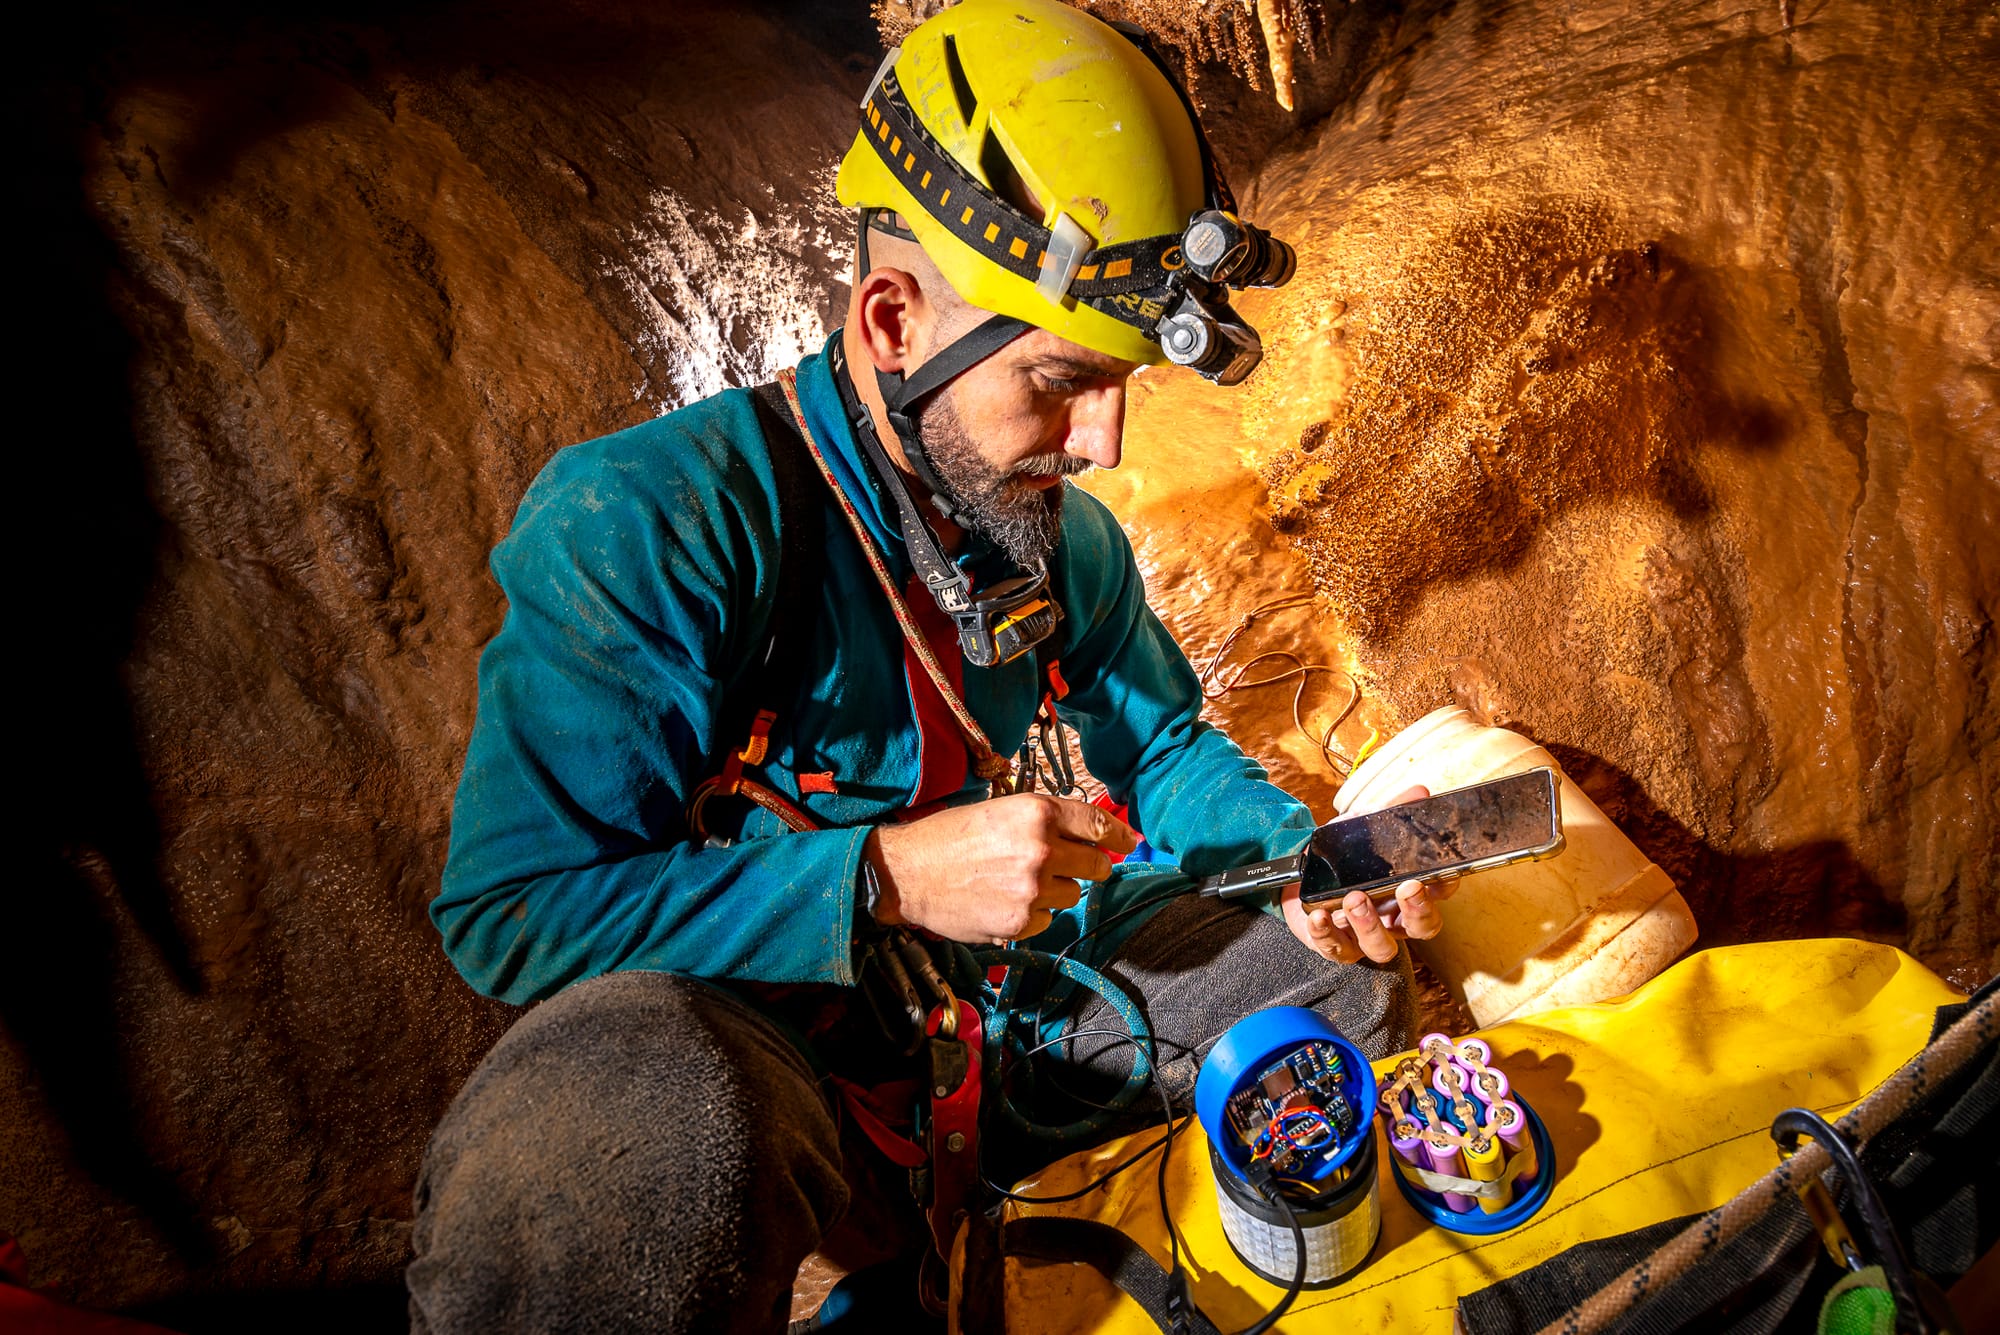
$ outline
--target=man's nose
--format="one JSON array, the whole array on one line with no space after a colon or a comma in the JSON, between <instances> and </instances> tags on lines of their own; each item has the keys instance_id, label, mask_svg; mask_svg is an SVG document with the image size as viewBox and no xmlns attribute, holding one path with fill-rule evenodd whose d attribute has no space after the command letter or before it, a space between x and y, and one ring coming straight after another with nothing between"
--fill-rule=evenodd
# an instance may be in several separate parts
<instances>
[{"instance_id":1,"label":"man's nose","mask_svg":"<svg viewBox=\"0 0 2000 1335\"><path fill-rule=\"evenodd\" d=\"M1064 449L1066 454L1084 458L1100 468L1112 469L1118 466L1122 456L1122 436L1125 405L1125 389L1122 383L1080 395L1071 403Z\"/></svg>"}]
</instances>

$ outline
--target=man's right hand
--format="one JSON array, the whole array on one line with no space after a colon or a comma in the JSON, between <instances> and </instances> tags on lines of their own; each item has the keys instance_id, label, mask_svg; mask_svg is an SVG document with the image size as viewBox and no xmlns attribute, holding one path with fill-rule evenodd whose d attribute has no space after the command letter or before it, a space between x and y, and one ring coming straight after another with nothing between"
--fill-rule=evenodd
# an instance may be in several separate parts
<instances>
[{"instance_id":1,"label":"man's right hand","mask_svg":"<svg viewBox=\"0 0 2000 1335\"><path fill-rule=\"evenodd\" d=\"M875 915L884 925L909 924L967 944L1003 943L1032 936L1048 927L1055 912L1078 902L1081 881L1108 877L1114 859L1136 848L1136 832L1104 809L1076 800L1041 794L1016 794L944 810L908 823L877 826L864 844L864 853L875 870L882 891Z\"/></svg>"}]
</instances>

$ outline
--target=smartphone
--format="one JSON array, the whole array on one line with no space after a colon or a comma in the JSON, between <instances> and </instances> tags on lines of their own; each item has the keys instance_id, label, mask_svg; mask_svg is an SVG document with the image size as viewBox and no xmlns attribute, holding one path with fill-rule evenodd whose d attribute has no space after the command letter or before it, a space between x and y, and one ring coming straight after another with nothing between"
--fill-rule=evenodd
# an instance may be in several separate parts
<instances>
[{"instance_id":1,"label":"smartphone","mask_svg":"<svg viewBox=\"0 0 2000 1335\"><path fill-rule=\"evenodd\" d=\"M1540 768L1322 825L1316 831L1301 865L1301 902L1308 904L1338 898L1359 889L1374 899L1392 898L1395 887L1403 881L1444 879L1515 862L1547 858L1560 853L1564 845L1555 771Z\"/></svg>"},{"instance_id":2,"label":"smartphone","mask_svg":"<svg viewBox=\"0 0 2000 1335\"><path fill-rule=\"evenodd\" d=\"M1306 849L1294 855L1237 868L1201 882L1200 894L1228 898L1300 884L1303 904L1338 899L1358 888L1380 902L1390 899L1402 881L1445 879L1496 866L1554 856L1564 848L1555 771L1541 768L1362 815L1345 817L1319 827Z\"/></svg>"}]
</instances>

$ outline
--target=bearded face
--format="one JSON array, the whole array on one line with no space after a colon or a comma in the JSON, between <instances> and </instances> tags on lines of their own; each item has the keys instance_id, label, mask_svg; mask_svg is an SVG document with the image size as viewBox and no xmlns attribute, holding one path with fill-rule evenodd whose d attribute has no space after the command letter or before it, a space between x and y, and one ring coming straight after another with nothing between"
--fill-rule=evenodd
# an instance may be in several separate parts
<instances>
[{"instance_id":1,"label":"bearded face","mask_svg":"<svg viewBox=\"0 0 2000 1335\"><path fill-rule=\"evenodd\" d=\"M1064 485L1036 487L1031 480L1078 475L1092 466L1091 460L1059 452L1033 455L1005 469L990 463L967 433L947 390L930 398L918 412L918 428L932 467L963 509L969 527L1007 553L1016 565L1029 570L1046 564L1059 536Z\"/></svg>"}]
</instances>

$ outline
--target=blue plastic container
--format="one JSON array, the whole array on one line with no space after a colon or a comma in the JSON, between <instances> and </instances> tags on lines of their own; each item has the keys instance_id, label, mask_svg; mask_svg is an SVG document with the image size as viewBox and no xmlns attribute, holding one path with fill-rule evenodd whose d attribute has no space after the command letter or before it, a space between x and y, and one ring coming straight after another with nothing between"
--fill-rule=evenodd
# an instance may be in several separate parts
<instances>
[{"instance_id":1,"label":"blue plastic container","mask_svg":"<svg viewBox=\"0 0 2000 1335\"><path fill-rule=\"evenodd\" d=\"M1240 1179L1245 1177L1251 1153L1227 1123L1226 1107L1229 1097L1278 1060L1310 1043L1328 1044L1342 1055L1341 1089L1361 1119L1372 1118L1378 1093L1372 1070L1365 1056L1318 1012L1302 1007L1270 1007L1248 1016L1230 1028L1203 1061L1194 1089L1197 1117L1222 1160ZM1322 1182L1337 1175L1358 1153L1367 1136L1354 1135L1326 1162L1315 1166L1311 1181Z\"/></svg>"}]
</instances>

